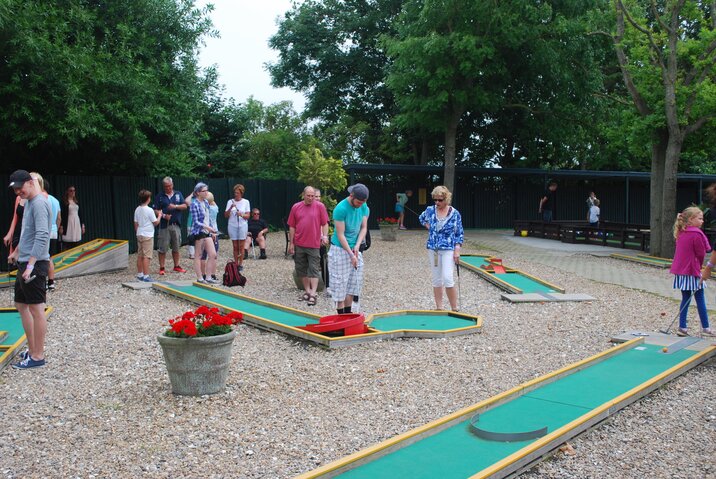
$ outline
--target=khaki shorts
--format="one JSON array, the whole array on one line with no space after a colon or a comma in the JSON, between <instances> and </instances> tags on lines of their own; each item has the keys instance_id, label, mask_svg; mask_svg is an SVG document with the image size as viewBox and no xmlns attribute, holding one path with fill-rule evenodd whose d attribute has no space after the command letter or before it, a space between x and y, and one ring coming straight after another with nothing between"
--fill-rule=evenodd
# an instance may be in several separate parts
<instances>
[{"instance_id":1,"label":"khaki shorts","mask_svg":"<svg viewBox=\"0 0 716 479\"><path fill-rule=\"evenodd\" d=\"M320 274L320 252L319 248L307 248L299 246L295 246L295 251L294 258L296 270L298 277L318 278Z\"/></svg>"},{"instance_id":2,"label":"khaki shorts","mask_svg":"<svg viewBox=\"0 0 716 479\"><path fill-rule=\"evenodd\" d=\"M147 258L152 258L153 254L153 237L137 236L138 248L137 252L139 256Z\"/></svg>"},{"instance_id":3,"label":"khaki shorts","mask_svg":"<svg viewBox=\"0 0 716 479\"><path fill-rule=\"evenodd\" d=\"M173 252L179 252L181 241L181 230L179 225L171 224L164 229L159 228L158 239L158 252L164 254L168 251L170 245Z\"/></svg>"}]
</instances>

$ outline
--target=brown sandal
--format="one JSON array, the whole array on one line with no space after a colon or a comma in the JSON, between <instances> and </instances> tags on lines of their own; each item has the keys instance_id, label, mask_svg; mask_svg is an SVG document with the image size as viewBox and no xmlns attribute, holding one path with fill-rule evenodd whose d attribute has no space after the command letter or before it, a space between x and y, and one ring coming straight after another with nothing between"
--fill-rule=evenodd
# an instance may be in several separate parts
<instances>
[{"instance_id":1,"label":"brown sandal","mask_svg":"<svg viewBox=\"0 0 716 479\"><path fill-rule=\"evenodd\" d=\"M308 293L304 293L298 297L298 300L301 301L307 301L310 299L310 295Z\"/></svg>"},{"instance_id":2,"label":"brown sandal","mask_svg":"<svg viewBox=\"0 0 716 479\"><path fill-rule=\"evenodd\" d=\"M307 301L307 305L312 306L316 305L317 300L317 296L315 295L309 295L309 299Z\"/></svg>"}]
</instances>

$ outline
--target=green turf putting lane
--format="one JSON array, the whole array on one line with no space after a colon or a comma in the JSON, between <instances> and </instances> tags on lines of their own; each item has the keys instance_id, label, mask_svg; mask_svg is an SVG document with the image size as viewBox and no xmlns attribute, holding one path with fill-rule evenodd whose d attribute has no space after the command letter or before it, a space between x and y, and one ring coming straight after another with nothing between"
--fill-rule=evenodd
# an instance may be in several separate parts
<instances>
[{"instance_id":1,"label":"green turf putting lane","mask_svg":"<svg viewBox=\"0 0 716 479\"><path fill-rule=\"evenodd\" d=\"M264 304L248 298L226 293L222 290L213 288L205 288L194 285L188 286L180 286L172 285L168 287L185 295L193 296L228 309L239 311L245 314L260 318L266 319L291 327L303 326L310 324L318 323L318 318L315 318L308 314L303 315L298 312L294 312L284 309L277 305L272 306L268 304Z\"/></svg>"},{"instance_id":2,"label":"green turf putting lane","mask_svg":"<svg viewBox=\"0 0 716 479\"><path fill-rule=\"evenodd\" d=\"M407 310L382 313L377 313L368 317L369 327L359 334L348 334L346 330L339 327L334 330L323 333L302 329L306 325L319 323L321 318L316 315L234 293L218 288L204 285L167 282L156 282L152 287L158 290L193 302L241 312L245 315L245 323L253 326L286 334L330 348L336 348L368 342L406 337L434 338L464 335L479 332L483 322L480 317L463 313L448 311L415 311Z\"/></svg>"},{"instance_id":3,"label":"green turf putting lane","mask_svg":"<svg viewBox=\"0 0 716 479\"><path fill-rule=\"evenodd\" d=\"M416 312L401 313L393 315L388 313L382 314L377 314L370 322L369 326L379 331L421 330L430 331L446 331L474 326L478 323L475 318L462 317L445 312L441 314L433 314L429 312L424 313Z\"/></svg>"},{"instance_id":4,"label":"green turf putting lane","mask_svg":"<svg viewBox=\"0 0 716 479\"><path fill-rule=\"evenodd\" d=\"M606 402L690 357L694 355L696 351L683 349L670 354L663 354L660 346L646 344L625 351L620 354L596 364L578 373L566 377L556 382L549 384L529 393L530 397L551 401L560 401L593 409Z\"/></svg>"},{"instance_id":5,"label":"green turf putting lane","mask_svg":"<svg viewBox=\"0 0 716 479\"><path fill-rule=\"evenodd\" d=\"M5 287L13 285L15 282L15 278L14 276L10 277L8 273L3 273L5 274L0 275L0 287Z\"/></svg>"},{"instance_id":6,"label":"green turf putting lane","mask_svg":"<svg viewBox=\"0 0 716 479\"><path fill-rule=\"evenodd\" d=\"M602 419L645 394L652 381L678 365L684 371L689 363L697 364L715 353L715 348L702 352L684 349L671 354L664 354L660 346L637 340L559 371L559 375L548 375L430 424L326 466L300 476L300 479L338 477L345 479L421 478L460 479L475 477L503 477L520 469L586 428L588 419L598 417ZM479 418L474 426L492 433L522 433L547 428L547 435L542 438L511 442L482 439L471 432L470 421L479 411Z\"/></svg>"},{"instance_id":7,"label":"green turf putting lane","mask_svg":"<svg viewBox=\"0 0 716 479\"><path fill-rule=\"evenodd\" d=\"M10 308L0 308L0 371L9 364L18 352L21 347L26 343L26 339L20 315L16 309Z\"/></svg>"},{"instance_id":8,"label":"green turf putting lane","mask_svg":"<svg viewBox=\"0 0 716 479\"><path fill-rule=\"evenodd\" d=\"M8 346L14 344L24 336L24 332L19 312L13 309L4 310L0 309L0 331L6 331L8 335L0 344L0 346Z\"/></svg>"},{"instance_id":9,"label":"green turf putting lane","mask_svg":"<svg viewBox=\"0 0 716 479\"><path fill-rule=\"evenodd\" d=\"M489 256L472 255L463 255L460 257L460 261L465 263L476 268L480 268L489 264L488 260Z\"/></svg>"},{"instance_id":10,"label":"green turf putting lane","mask_svg":"<svg viewBox=\"0 0 716 479\"><path fill-rule=\"evenodd\" d=\"M563 293L564 291L546 282L540 280L521 271L506 267L506 273L496 273L484 269L483 266L491 265L489 261L492 257L479 255L461 255L460 262L469 269L477 273L484 278L492 282L502 289L512 293Z\"/></svg>"},{"instance_id":11,"label":"green turf putting lane","mask_svg":"<svg viewBox=\"0 0 716 479\"><path fill-rule=\"evenodd\" d=\"M673 261L672 259L654 256L646 254L637 254L637 257L640 258L659 263L668 264L670 265Z\"/></svg>"},{"instance_id":12,"label":"green turf putting lane","mask_svg":"<svg viewBox=\"0 0 716 479\"><path fill-rule=\"evenodd\" d=\"M659 267L664 268L669 268L672 263L671 259L656 257L648 255L640 254L635 256L616 253L612 253L610 257L623 260L634 262L641 264Z\"/></svg>"},{"instance_id":13,"label":"green turf putting lane","mask_svg":"<svg viewBox=\"0 0 716 479\"><path fill-rule=\"evenodd\" d=\"M496 274L497 278L508 283L512 286L520 290L524 293L554 293L558 291L532 278L516 272L509 272L502 274Z\"/></svg>"}]
</instances>

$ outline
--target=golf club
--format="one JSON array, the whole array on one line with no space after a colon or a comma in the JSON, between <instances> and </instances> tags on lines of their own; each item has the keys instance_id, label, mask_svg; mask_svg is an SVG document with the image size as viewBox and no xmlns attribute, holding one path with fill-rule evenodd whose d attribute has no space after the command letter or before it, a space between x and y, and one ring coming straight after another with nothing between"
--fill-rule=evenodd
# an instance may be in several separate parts
<instances>
[{"instance_id":1,"label":"golf club","mask_svg":"<svg viewBox=\"0 0 716 479\"><path fill-rule=\"evenodd\" d=\"M457 275L458 281L457 279L458 287L458 310L460 310L462 306L461 298L460 271L460 265L458 261L456 264L457 271Z\"/></svg>"},{"instance_id":2,"label":"golf club","mask_svg":"<svg viewBox=\"0 0 716 479\"><path fill-rule=\"evenodd\" d=\"M689 301L682 306L680 310L666 329L667 330L659 329L660 334L661 333L669 335L672 327L676 321L684 310L686 308L690 305L696 291L695 290L691 292L691 295Z\"/></svg>"},{"instance_id":3,"label":"golf club","mask_svg":"<svg viewBox=\"0 0 716 479\"><path fill-rule=\"evenodd\" d=\"M420 215L413 210L406 206L404 206L404 208L412 213L417 217L419 218Z\"/></svg>"}]
</instances>

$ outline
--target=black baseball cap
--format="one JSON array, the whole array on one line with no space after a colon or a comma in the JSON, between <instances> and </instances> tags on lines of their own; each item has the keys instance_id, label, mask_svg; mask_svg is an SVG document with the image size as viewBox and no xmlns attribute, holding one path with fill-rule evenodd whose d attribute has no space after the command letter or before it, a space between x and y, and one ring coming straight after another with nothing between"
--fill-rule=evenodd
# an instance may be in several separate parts
<instances>
[{"instance_id":1,"label":"black baseball cap","mask_svg":"<svg viewBox=\"0 0 716 479\"><path fill-rule=\"evenodd\" d=\"M366 201L369 195L369 191L367 187L360 183L356 183L358 184L353 185L348 188L348 192L353 195L353 197L361 201Z\"/></svg>"},{"instance_id":2,"label":"black baseball cap","mask_svg":"<svg viewBox=\"0 0 716 479\"><path fill-rule=\"evenodd\" d=\"M21 188L25 182L33 180L29 173L25 170L17 170L10 175L10 181L9 188Z\"/></svg>"}]
</instances>

